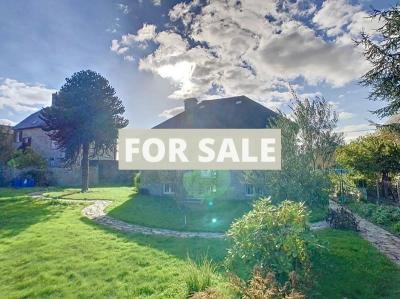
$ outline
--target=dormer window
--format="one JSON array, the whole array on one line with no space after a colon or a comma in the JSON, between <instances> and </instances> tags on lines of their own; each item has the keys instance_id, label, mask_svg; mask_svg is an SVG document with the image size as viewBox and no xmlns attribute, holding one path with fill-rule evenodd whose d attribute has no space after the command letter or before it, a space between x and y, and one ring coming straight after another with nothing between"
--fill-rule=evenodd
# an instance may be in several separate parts
<instances>
[{"instance_id":1,"label":"dormer window","mask_svg":"<svg viewBox=\"0 0 400 299\"><path fill-rule=\"evenodd\" d=\"M242 103L242 101L241 100L237 100L235 103L236 105L237 103L237 105Z\"/></svg>"}]
</instances>

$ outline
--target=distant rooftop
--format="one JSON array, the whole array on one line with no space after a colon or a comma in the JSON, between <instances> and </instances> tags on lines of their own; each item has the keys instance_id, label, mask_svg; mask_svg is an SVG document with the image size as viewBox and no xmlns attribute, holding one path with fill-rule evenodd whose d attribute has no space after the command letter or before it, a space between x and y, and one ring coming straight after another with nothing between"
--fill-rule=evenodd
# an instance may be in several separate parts
<instances>
[{"instance_id":1,"label":"distant rooftop","mask_svg":"<svg viewBox=\"0 0 400 299\"><path fill-rule=\"evenodd\" d=\"M39 128L43 127L45 123L44 122L40 117L42 110L40 110L30 115L22 121L15 126L14 125L14 130L18 130L32 128Z\"/></svg>"},{"instance_id":2,"label":"distant rooftop","mask_svg":"<svg viewBox=\"0 0 400 299\"><path fill-rule=\"evenodd\" d=\"M266 128L268 120L277 116L277 113L245 96L234 97L211 100L207 100L199 102L195 99L189 99L185 100L185 110L154 127L155 129L164 128L235 128L239 129L252 128Z\"/></svg>"}]
</instances>

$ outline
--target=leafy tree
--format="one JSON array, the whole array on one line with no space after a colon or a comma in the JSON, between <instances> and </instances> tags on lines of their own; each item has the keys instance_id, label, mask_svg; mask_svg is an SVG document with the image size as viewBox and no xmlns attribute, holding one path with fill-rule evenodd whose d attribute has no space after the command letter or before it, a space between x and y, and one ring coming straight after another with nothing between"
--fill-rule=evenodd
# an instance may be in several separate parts
<instances>
[{"instance_id":1,"label":"leafy tree","mask_svg":"<svg viewBox=\"0 0 400 299\"><path fill-rule=\"evenodd\" d=\"M127 126L128 121L121 115L126 111L120 99L116 95L114 88L110 86L109 81L99 74L90 70L86 70L75 73L71 77L66 79L66 83L62 86L57 96L55 103L50 107L43 109L42 118L46 124L44 129L52 139L56 141L58 145L65 153L66 160L68 164L74 164L81 158L82 180L82 192L87 191L89 186L89 156L108 154L115 150L118 133L118 129Z\"/></svg>"},{"instance_id":2,"label":"leafy tree","mask_svg":"<svg viewBox=\"0 0 400 299\"><path fill-rule=\"evenodd\" d=\"M8 162L8 166L18 169L32 168L36 168L41 170L45 169L47 164L44 158L37 153L32 149L30 147L26 147L28 148L16 150Z\"/></svg>"},{"instance_id":3,"label":"leafy tree","mask_svg":"<svg viewBox=\"0 0 400 299\"><path fill-rule=\"evenodd\" d=\"M324 169L330 166L335 162L333 157L337 146L343 143L343 138L342 134L338 134L333 130L337 127L338 118L337 114L325 98L316 96L312 101L308 98L301 100L294 92L293 94L294 99L291 107L292 117L298 129L297 138L300 145L300 149L302 153L307 155L311 159L311 163L313 170L320 169Z\"/></svg>"},{"instance_id":4,"label":"leafy tree","mask_svg":"<svg viewBox=\"0 0 400 299\"><path fill-rule=\"evenodd\" d=\"M375 111L376 114L382 117L394 115L400 112L400 20L400 7L396 6L388 10L380 11L374 11L370 17L381 21L382 25L378 28L373 36L371 36L364 32L361 35L361 39L355 42L364 47L364 55L373 67L362 77L361 83L365 86L371 87L371 92L368 98L375 101L378 100L387 102L388 105Z\"/></svg>"},{"instance_id":5,"label":"leafy tree","mask_svg":"<svg viewBox=\"0 0 400 299\"><path fill-rule=\"evenodd\" d=\"M398 173L400 170L400 144L398 141L398 137L390 132L380 131L378 133L358 138L358 139L348 144L341 147L337 150L337 160L341 165L366 175L380 175L382 184L385 197L388 196L389 177L390 173Z\"/></svg>"},{"instance_id":6,"label":"leafy tree","mask_svg":"<svg viewBox=\"0 0 400 299\"><path fill-rule=\"evenodd\" d=\"M330 182L327 173L323 170L334 163L334 154L336 147L344 141L342 135L335 133L334 130L337 120L336 114L332 109L325 99L317 97L314 101L308 100L300 100L296 95L293 104L291 107L292 120L285 114L281 113L279 117L271 122L270 127L281 128L282 140L282 167L281 171L273 171L269 172L261 171L250 171L244 172L244 181L254 185L260 190L265 189L265 193L278 200L285 200L305 201L309 206L327 204L330 186Z\"/></svg>"},{"instance_id":7,"label":"leafy tree","mask_svg":"<svg viewBox=\"0 0 400 299\"><path fill-rule=\"evenodd\" d=\"M0 125L0 154L1 152L0 159L0 166L5 165L11 158L14 152L14 149L12 145L13 141L13 139L12 134L10 134L5 130L7 129L2 129Z\"/></svg>"},{"instance_id":8,"label":"leafy tree","mask_svg":"<svg viewBox=\"0 0 400 299\"><path fill-rule=\"evenodd\" d=\"M285 201L277 206L272 204L270 199L262 198L254 203L252 210L241 218L232 224L227 234L232 244L228 252L227 263L229 264L238 258L252 268L256 267L260 267L264 273L271 272L276 273L279 281L287 281L290 272L294 271L303 275L309 273L310 269L310 249L317 244L311 232L308 223L308 213L303 204L289 201Z\"/></svg>"}]
</instances>

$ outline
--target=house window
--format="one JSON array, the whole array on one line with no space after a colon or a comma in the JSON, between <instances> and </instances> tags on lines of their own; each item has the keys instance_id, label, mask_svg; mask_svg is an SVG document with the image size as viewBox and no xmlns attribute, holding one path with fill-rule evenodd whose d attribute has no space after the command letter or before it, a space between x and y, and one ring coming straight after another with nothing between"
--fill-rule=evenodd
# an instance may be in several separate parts
<instances>
[{"instance_id":1,"label":"house window","mask_svg":"<svg viewBox=\"0 0 400 299\"><path fill-rule=\"evenodd\" d=\"M210 185L209 188L209 192L216 193L217 189L216 185L214 184L215 185Z\"/></svg>"},{"instance_id":2,"label":"house window","mask_svg":"<svg viewBox=\"0 0 400 299\"><path fill-rule=\"evenodd\" d=\"M175 185L171 183L165 183L163 186L163 193L166 194L175 194Z\"/></svg>"},{"instance_id":3,"label":"house window","mask_svg":"<svg viewBox=\"0 0 400 299\"><path fill-rule=\"evenodd\" d=\"M30 146L31 144L31 137L24 137L23 139L22 137L22 142L24 146Z\"/></svg>"},{"instance_id":4,"label":"house window","mask_svg":"<svg viewBox=\"0 0 400 299\"><path fill-rule=\"evenodd\" d=\"M246 184L245 187L245 195L248 196L254 196L255 194L255 188L254 186L250 184Z\"/></svg>"},{"instance_id":5,"label":"house window","mask_svg":"<svg viewBox=\"0 0 400 299\"><path fill-rule=\"evenodd\" d=\"M215 172L217 171L211 170L200 170L202 171L200 173L201 177L210 178L215 178L217 173Z\"/></svg>"},{"instance_id":6,"label":"house window","mask_svg":"<svg viewBox=\"0 0 400 299\"><path fill-rule=\"evenodd\" d=\"M15 142L18 143L22 142L22 131L16 131L14 134Z\"/></svg>"}]
</instances>

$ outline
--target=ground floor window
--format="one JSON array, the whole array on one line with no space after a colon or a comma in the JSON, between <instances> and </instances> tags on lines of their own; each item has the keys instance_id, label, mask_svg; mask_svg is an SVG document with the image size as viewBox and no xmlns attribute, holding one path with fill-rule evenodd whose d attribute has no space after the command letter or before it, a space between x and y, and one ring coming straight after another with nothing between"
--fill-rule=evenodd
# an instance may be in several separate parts
<instances>
[{"instance_id":1,"label":"ground floor window","mask_svg":"<svg viewBox=\"0 0 400 299\"><path fill-rule=\"evenodd\" d=\"M255 194L255 188L254 186L250 184L246 184L245 187L245 195L248 196L254 196Z\"/></svg>"},{"instance_id":2,"label":"ground floor window","mask_svg":"<svg viewBox=\"0 0 400 299\"><path fill-rule=\"evenodd\" d=\"M175 185L172 183L165 183L163 186L163 193L166 194L174 194L175 192Z\"/></svg>"}]
</instances>

